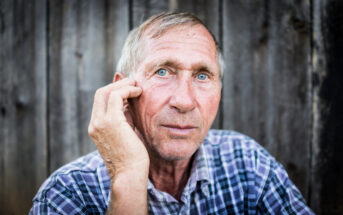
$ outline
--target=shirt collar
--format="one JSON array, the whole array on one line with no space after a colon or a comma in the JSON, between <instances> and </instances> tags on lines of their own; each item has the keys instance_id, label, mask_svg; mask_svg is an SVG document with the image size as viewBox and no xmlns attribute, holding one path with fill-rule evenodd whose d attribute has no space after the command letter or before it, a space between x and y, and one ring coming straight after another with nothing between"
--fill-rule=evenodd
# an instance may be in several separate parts
<instances>
[{"instance_id":1,"label":"shirt collar","mask_svg":"<svg viewBox=\"0 0 343 215\"><path fill-rule=\"evenodd\" d=\"M205 194L206 196L206 190L207 186L209 183L213 183L213 179L210 173L209 168L209 163L208 153L211 153L206 151L206 147L203 145L209 140L205 139L204 142L195 153L195 158L192 165L190 177L189 178L187 184L184 189L183 194L187 196L191 193L196 189L199 183L200 187ZM154 195L162 195L156 189L150 180L149 178L148 181L148 191L154 193L156 194ZM166 200L167 195L165 197L162 193L163 197L159 196Z\"/></svg>"},{"instance_id":2,"label":"shirt collar","mask_svg":"<svg viewBox=\"0 0 343 215\"><path fill-rule=\"evenodd\" d=\"M210 153L206 151L206 147L203 145L206 143L207 139L205 139L203 144L200 146L195 155L195 160L192 167L190 177L184 191L185 194L189 194L193 192L196 188L196 187L199 183L201 189L204 191L203 188L210 183L213 183L213 179L211 176L209 168L209 162L208 153Z\"/></svg>"}]
</instances>

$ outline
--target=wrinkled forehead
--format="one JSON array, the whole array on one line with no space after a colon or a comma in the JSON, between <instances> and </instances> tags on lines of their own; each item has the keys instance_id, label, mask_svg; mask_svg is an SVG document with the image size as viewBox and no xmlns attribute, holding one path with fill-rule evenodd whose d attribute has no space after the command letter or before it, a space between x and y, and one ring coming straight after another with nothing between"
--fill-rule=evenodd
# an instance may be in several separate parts
<instances>
[{"instance_id":1,"label":"wrinkled forehead","mask_svg":"<svg viewBox=\"0 0 343 215\"><path fill-rule=\"evenodd\" d=\"M139 71L149 71L152 69L146 69L158 65L164 65L163 62L168 62L168 64L177 65L183 65L178 67L184 69L207 68L207 70L216 75L220 75L218 62L217 61L217 55L215 43L207 29L201 25L195 25L191 26L175 26L157 37L152 35L155 33L148 34L142 39L143 45L140 51L142 55L142 59L139 63Z\"/></svg>"},{"instance_id":2,"label":"wrinkled forehead","mask_svg":"<svg viewBox=\"0 0 343 215\"><path fill-rule=\"evenodd\" d=\"M201 25L197 23L191 23L173 24L164 24L159 22L157 23L153 23L146 28L143 33L143 36L150 38L157 38L174 29L181 29L179 30L190 28L196 25Z\"/></svg>"},{"instance_id":3,"label":"wrinkled forehead","mask_svg":"<svg viewBox=\"0 0 343 215\"><path fill-rule=\"evenodd\" d=\"M173 24L172 26L171 24L153 23L145 29L142 35L142 40L151 39L157 39L163 36L169 32L171 31L175 31L179 32L180 35L184 34L187 30L196 28L198 29L202 29L201 35L202 34L204 35L202 36L206 36L210 39L209 40L208 42L213 43L216 47L216 42L214 37L203 24L197 23L184 23L177 25ZM197 34L193 31L193 35L187 35L190 36L194 36Z\"/></svg>"},{"instance_id":4,"label":"wrinkled forehead","mask_svg":"<svg viewBox=\"0 0 343 215\"><path fill-rule=\"evenodd\" d=\"M211 54L213 54L216 59L218 56L216 43L211 33L207 29L206 27L201 24L186 23L181 25L171 26L167 28L164 26L159 26L156 24L148 27L143 34L141 38L141 51L146 51L150 49L152 44L159 40L163 40L165 38L176 39L180 39L184 41L190 40L198 40L201 44L205 44L213 48Z\"/></svg>"}]
</instances>

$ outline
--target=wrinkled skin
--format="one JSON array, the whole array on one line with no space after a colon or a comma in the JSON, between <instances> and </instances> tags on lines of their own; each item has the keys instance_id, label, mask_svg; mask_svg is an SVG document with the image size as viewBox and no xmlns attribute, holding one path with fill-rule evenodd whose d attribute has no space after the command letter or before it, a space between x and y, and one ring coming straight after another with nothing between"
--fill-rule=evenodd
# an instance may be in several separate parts
<instances>
[{"instance_id":1,"label":"wrinkled skin","mask_svg":"<svg viewBox=\"0 0 343 215\"><path fill-rule=\"evenodd\" d=\"M150 48L145 50L143 55L147 56L140 64L133 76L137 81L137 85L143 89L142 93L138 99L133 99L133 114L134 122L143 136L149 152L154 156L158 158L170 161L177 160L189 159L201 144L209 129L216 115L220 99L220 94L221 86L215 45L211 36L203 26L198 25L190 28L182 27L175 27L157 39L153 38L145 38L145 46ZM162 76L157 73L160 69L168 71ZM202 79L206 76L205 80L199 79L199 74Z\"/></svg>"}]
</instances>

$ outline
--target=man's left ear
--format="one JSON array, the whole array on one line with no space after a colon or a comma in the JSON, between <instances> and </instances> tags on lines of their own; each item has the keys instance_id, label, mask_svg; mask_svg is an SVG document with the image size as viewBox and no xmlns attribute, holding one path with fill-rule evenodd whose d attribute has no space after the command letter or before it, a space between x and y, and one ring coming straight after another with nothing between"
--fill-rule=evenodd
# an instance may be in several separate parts
<instances>
[{"instance_id":1,"label":"man's left ear","mask_svg":"<svg viewBox=\"0 0 343 215\"><path fill-rule=\"evenodd\" d=\"M113 82L116 82L125 78L125 77L122 73L118 72L116 73L115 74L113 80Z\"/></svg>"}]
</instances>

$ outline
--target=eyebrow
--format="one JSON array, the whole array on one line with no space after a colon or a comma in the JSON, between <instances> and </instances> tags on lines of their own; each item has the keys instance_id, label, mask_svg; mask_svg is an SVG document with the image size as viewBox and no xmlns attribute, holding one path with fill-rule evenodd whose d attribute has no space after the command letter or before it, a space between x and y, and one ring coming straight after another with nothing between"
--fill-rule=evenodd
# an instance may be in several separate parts
<instances>
[{"instance_id":1,"label":"eyebrow","mask_svg":"<svg viewBox=\"0 0 343 215\"><path fill-rule=\"evenodd\" d=\"M150 69L147 71L154 71L158 69L156 68L165 67L170 67L177 68L177 69L181 68L182 63L175 59L167 59L152 65L148 67ZM214 75L213 68L212 70L209 66L202 62L200 62L192 65L191 70L196 71L200 71L205 70Z\"/></svg>"}]
</instances>

